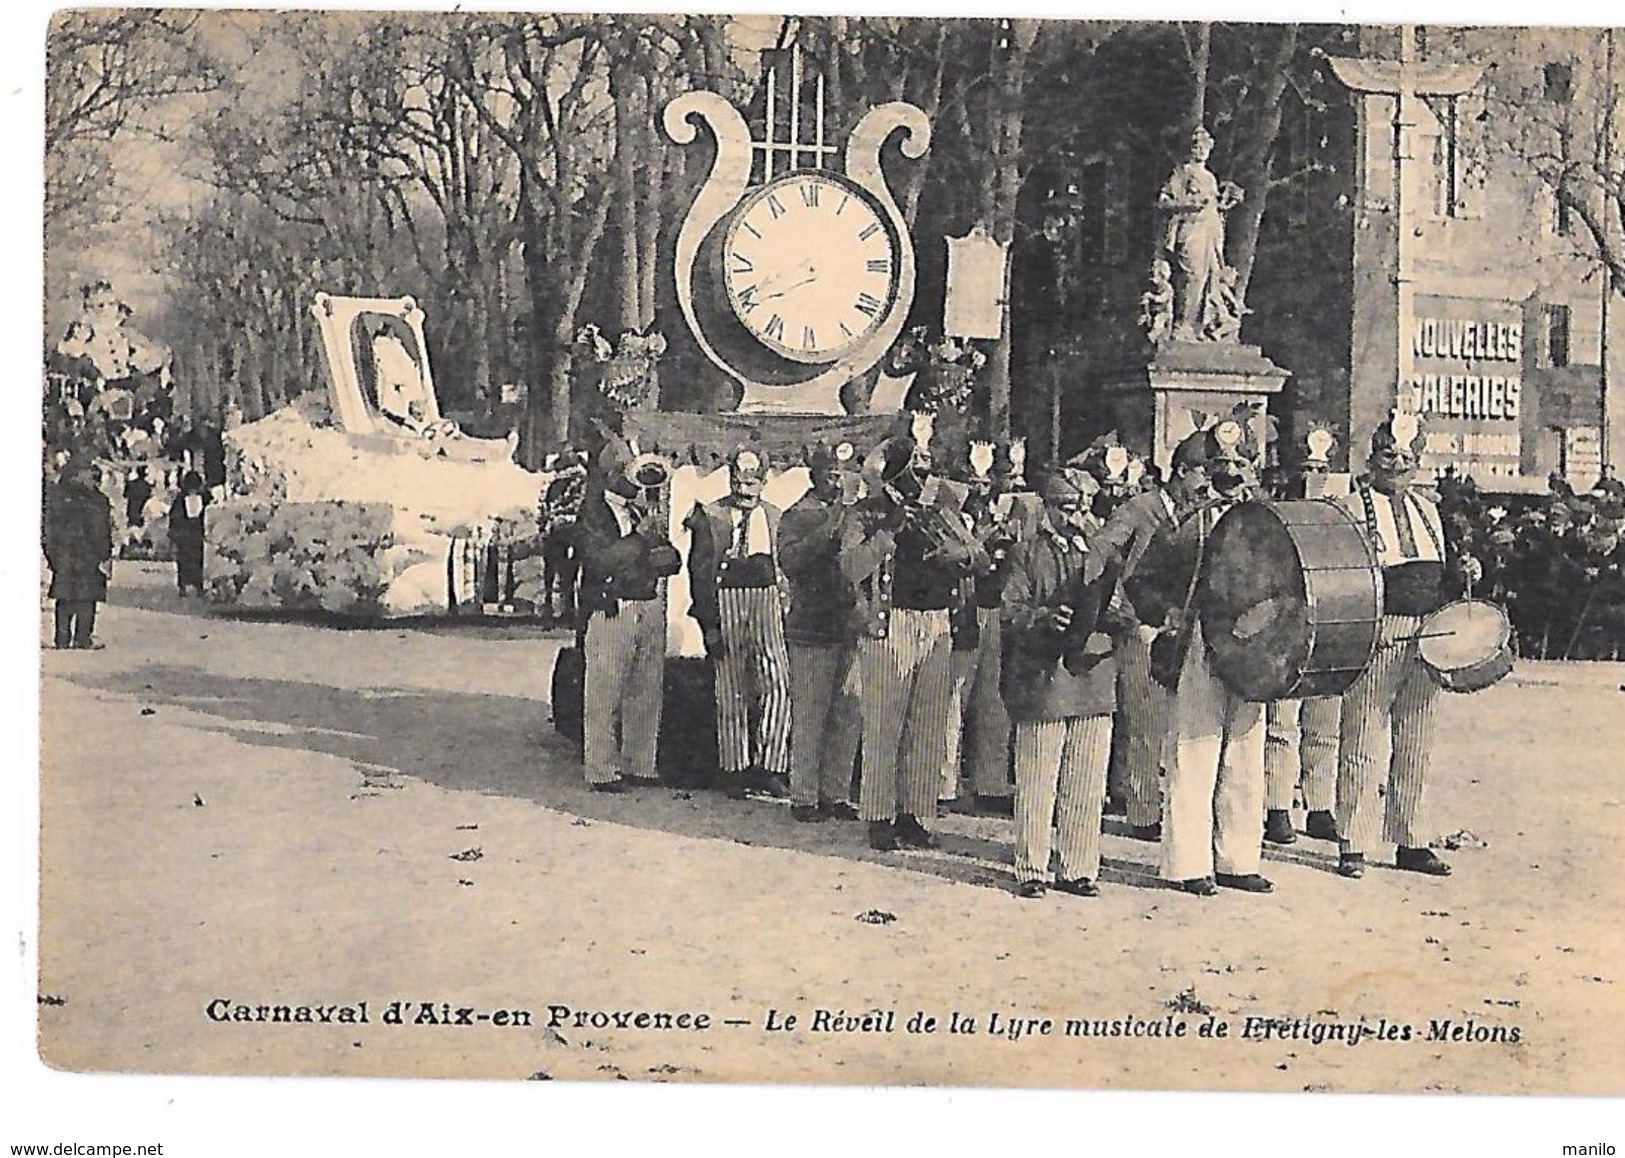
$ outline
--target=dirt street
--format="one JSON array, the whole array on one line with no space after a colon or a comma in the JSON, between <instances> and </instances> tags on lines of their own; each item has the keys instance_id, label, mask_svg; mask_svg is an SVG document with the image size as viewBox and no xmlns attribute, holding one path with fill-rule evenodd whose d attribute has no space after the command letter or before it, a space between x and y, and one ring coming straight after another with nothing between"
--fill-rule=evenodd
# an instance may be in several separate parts
<instances>
[{"instance_id":1,"label":"dirt street","mask_svg":"<svg viewBox=\"0 0 1625 1158\"><path fill-rule=\"evenodd\" d=\"M1185 1089L1617 1094L1625 1090L1623 801L1625 666L1526 664L1489 692L1442 699L1433 807L1441 832L1470 834L1443 881L1378 867L1355 883L1335 876L1335 846L1307 840L1266 855L1276 894L1198 899L1166 890L1155 878L1155 848L1110 829L1101 897L1019 900L1009 888L1010 822L947 816L939 851L873 854L858 823L793 824L784 805L660 787L618 797L589 794L569 747L550 730L545 688L560 638L529 627L420 625L354 630L226 618L174 597L164 571L120 563L101 631L106 651L43 655L41 1053L56 1067L134 1072L739 1080Z\"/></svg>"}]
</instances>

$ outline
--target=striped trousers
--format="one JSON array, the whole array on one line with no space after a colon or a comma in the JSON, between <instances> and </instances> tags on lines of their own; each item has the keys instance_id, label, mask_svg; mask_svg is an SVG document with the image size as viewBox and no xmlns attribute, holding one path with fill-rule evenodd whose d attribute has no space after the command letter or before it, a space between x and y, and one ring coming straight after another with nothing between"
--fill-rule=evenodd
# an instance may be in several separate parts
<instances>
[{"instance_id":1,"label":"striped trousers","mask_svg":"<svg viewBox=\"0 0 1625 1158\"><path fill-rule=\"evenodd\" d=\"M1010 793L1010 723L999 688L1001 673L1001 628L998 608L977 608L979 639L977 649L953 652L952 660L953 683L949 720L949 751L944 764L940 799L953 799L963 794L1008 797Z\"/></svg>"},{"instance_id":2,"label":"striped trousers","mask_svg":"<svg viewBox=\"0 0 1625 1158\"><path fill-rule=\"evenodd\" d=\"M1429 825L1424 801L1438 689L1421 664L1417 641L1394 642L1417 631L1422 620L1413 616L1384 615L1376 653L1367 669L1342 698L1342 746L1337 787L1337 820L1344 853L1371 854L1379 840L1379 810L1382 815L1381 839L1408 847L1425 847L1435 835ZM1379 803L1379 786L1386 782L1386 798Z\"/></svg>"},{"instance_id":3,"label":"striped trousers","mask_svg":"<svg viewBox=\"0 0 1625 1158\"><path fill-rule=\"evenodd\" d=\"M862 764L859 807L862 820L889 821L901 812L924 820L935 815L942 770L947 751L952 679L949 613L945 610L923 611L892 608L885 638L862 637L858 645L859 678L861 682Z\"/></svg>"},{"instance_id":4,"label":"striped trousers","mask_svg":"<svg viewBox=\"0 0 1625 1158\"><path fill-rule=\"evenodd\" d=\"M1101 859L1101 827L1107 767L1111 746L1112 718L1109 714L1051 720L1017 721L1014 728L1015 816L1016 831L1014 869L1017 881L1048 881L1053 820L1062 879L1097 878Z\"/></svg>"},{"instance_id":5,"label":"striped trousers","mask_svg":"<svg viewBox=\"0 0 1625 1158\"><path fill-rule=\"evenodd\" d=\"M1291 810L1300 776L1306 810L1330 812L1335 810L1340 744L1341 699L1337 696L1271 701L1266 707L1266 737L1264 761L1266 785L1266 807L1271 810Z\"/></svg>"},{"instance_id":6,"label":"striped trousers","mask_svg":"<svg viewBox=\"0 0 1625 1158\"><path fill-rule=\"evenodd\" d=\"M823 647L794 645L789 648L792 730L790 782L793 804L807 805L848 800L861 729L853 647L848 644Z\"/></svg>"},{"instance_id":7,"label":"striped trousers","mask_svg":"<svg viewBox=\"0 0 1625 1158\"><path fill-rule=\"evenodd\" d=\"M649 779L656 777L656 752L663 702L663 672L667 623L663 599L643 601L623 600L613 618L595 610L586 624L583 648L584 665L583 752L587 782L602 783L616 780L620 774Z\"/></svg>"},{"instance_id":8,"label":"striped trousers","mask_svg":"<svg viewBox=\"0 0 1625 1158\"><path fill-rule=\"evenodd\" d=\"M1158 823L1161 818L1161 776L1171 708L1169 693L1152 679L1148 644L1132 632L1117 641L1114 651L1118 674L1118 717L1123 734L1114 754L1118 763L1113 769L1113 788L1125 802L1127 823L1141 827Z\"/></svg>"},{"instance_id":9,"label":"striped trousers","mask_svg":"<svg viewBox=\"0 0 1625 1158\"><path fill-rule=\"evenodd\" d=\"M782 606L778 588L722 588L718 592L722 651L714 660L719 760L723 772L738 773L756 765L778 775L788 775L791 726L790 666L783 628Z\"/></svg>"},{"instance_id":10,"label":"striped trousers","mask_svg":"<svg viewBox=\"0 0 1625 1158\"><path fill-rule=\"evenodd\" d=\"M1228 689L1213 669L1199 623L1194 629L1172 701L1172 724L1162 849L1163 878L1178 881L1223 874L1244 875L1257 873L1260 869L1265 790L1263 764L1265 731L1263 704L1243 700Z\"/></svg>"}]
</instances>

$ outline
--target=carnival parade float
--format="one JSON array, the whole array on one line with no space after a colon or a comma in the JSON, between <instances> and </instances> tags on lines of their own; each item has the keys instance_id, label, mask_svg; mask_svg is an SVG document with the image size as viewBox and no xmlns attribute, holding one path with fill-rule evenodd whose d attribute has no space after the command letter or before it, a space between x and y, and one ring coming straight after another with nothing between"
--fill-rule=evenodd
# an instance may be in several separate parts
<instances>
[{"instance_id":1,"label":"carnival parade float","mask_svg":"<svg viewBox=\"0 0 1625 1158\"><path fill-rule=\"evenodd\" d=\"M552 475L527 471L513 461L517 440L471 438L440 412L425 346L423 312L413 300L343 297L322 293L312 305L323 339L329 390L309 394L264 418L227 431L228 478L226 499L210 509L206 565L210 599L243 610L321 611L356 616L402 616L525 608L540 590L540 564L511 547L534 537L538 502Z\"/></svg>"}]
</instances>

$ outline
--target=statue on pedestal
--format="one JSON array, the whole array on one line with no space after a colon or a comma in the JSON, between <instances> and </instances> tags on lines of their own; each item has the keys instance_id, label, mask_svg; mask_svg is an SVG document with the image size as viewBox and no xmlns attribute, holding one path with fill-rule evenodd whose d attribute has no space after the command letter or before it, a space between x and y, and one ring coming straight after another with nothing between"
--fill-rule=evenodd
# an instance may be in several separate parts
<instances>
[{"instance_id":1,"label":"statue on pedestal","mask_svg":"<svg viewBox=\"0 0 1625 1158\"><path fill-rule=\"evenodd\" d=\"M1199 126L1192 135L1189 156L1170 176L1158 194L1158 208L1168 215L1161 250L1153 264L1153 287L1142 300L1142 322L1152 340L1238 342L1241 319L1246 311L1237 291L1238 273L1224 258L1225 213L1243 200L1243 189L1229 181L1220 183L1206 165L1213 147L1213 137Z\"/></svg>"}]
</instances>

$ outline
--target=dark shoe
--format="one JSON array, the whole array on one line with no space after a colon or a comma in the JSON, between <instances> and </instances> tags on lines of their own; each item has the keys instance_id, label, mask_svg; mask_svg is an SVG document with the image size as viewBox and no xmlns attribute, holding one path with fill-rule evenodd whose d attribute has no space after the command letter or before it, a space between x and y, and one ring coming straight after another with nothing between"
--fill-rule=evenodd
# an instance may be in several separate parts
<instances>
[{"instance_id":1,"label":"dark shoe","mask_svg":"<svg viewBox=\"0 0 1625 1158\"><path fill-rule=\"evenodd\" d=\"M938 842L935 835L921 825L916 817L906 814L898 815L895 824L897 842L904 847L920 849L929 849L937 847Z\"/></svg>"},{"instance_id":2,"label":"dark shoe","mask_svg":"<svg viewBox=\"0 0 1625 1158\"><path fill-rule=\"evenodd\" d=\"M613 780L605 782L594 782L589 784L589 789L594 792L599 793L618 794L627 792L630 788L624 780Z\"/></svg>"},{"instance_id":3,"label":"dark shoe","mask_svg":"<svg viewBox=\"0 0 1625 1158\"><path fill-rule=\"evenodd\" d=\"M777 799L788 799L791 794L789 786L785 778L760 767L752 767L743 774L746 790Z\"/></svg>"},{"instance_id":4,"label":"dark shoe","mask_svg":"<svg viewBox=\"0 0 1625 1158\"><path fill-rule=\"evenodd\" d=\"M1316 810L1307 813L1304 833L1312 839L1334 841L1339 840L1334 815L1330 811Z\"/></svg>"},{"instance_id":5,"label":"dark shoe","mask_svg":"<svg viewBox=\"0 0 1625 1158\"><path fill-rule=\"evenodd\" d=\"M1162 826L1159 821L1149 825L1129 825L1127 835L1134 839L1150 842L1159 842L1162 837Z\"/></svg>"},{"instance_id":6,"label":"dark shoe","mask_svg":"<svg viewBox=\"0 0 1625 1158\"><path fill-rule=\"evenodd\" d=\"M76 642L73 647L79 650L104 650L106 645L101 642L89 641L87 642Z\"/></svg>"},{"instance_id":7,"label":"dark shoe","mask_svg":"<svg viewBox=\"0 0 1625 1158\"><path fill-rule=\"evenodd\" d=\"M1221 874L1215 875L1215 882L1218 886L1251 893L1269 893L1274 891L1274 884L1260 874Z\"/></svg>"},{"instance_id":8,"label":"dark shoe","mask_svg":"<svg viewBox=\"0 0 1625 1158\"><path fill-rule=\"evenodd\" d=\"M871 849L882 851L896 851L900 847L894 823L890 821L870 821L868 827L868 842Z\"/></svg>"},{"instance_id":9,"label":"dark shoe","mask_svg":"<svg viewBox=\"0 0 1625 1158\"><path fill-rule=\"evenodd\" d=\"M1055 888L1059 891L1081 897L1095 897L1099 895L1099 888L1093 880L1086 878L1077 878L1075 879L1058 879L1055 884Z\"/></svg>"},{"instance_id":10,"label":"dark shoe","mask_svg":"<svg viewBox=\"0 0 1625 1158\"><path fill-rule=\"evenodd\" d=\"M822 818L849 821L860 819L856 809L849 803L845 801L822 801L816 807Z\"/></svg>"},{"instance_id":11,"label":"dark shoe","mask_svg":"<svg viewBox=\"0 0 1625 1158\"><path fill-rule=\"evenodd\" d=\"M1026 899L1040 899L1045 896L1047 889L1045 882L1038 880L1027 880L1018 883L1016 892L1019 897Z\"/></svg>"},{"instance_id":12,"label":"dark shoe","mask_svg":"<svg viewBox=\"0 0 1625 1158\"><path fill-rule=\"evenodd\" d=\"M1289 845L1296 842L1297 837L1292 825L1289 811L1282 809L1270 809L1267 813L1263 837L1264 841L1279 845Z\"/></svg>"},{"instance_id":13,"label":"dark shoe","mask_svg":"<svg viewBox=\"0 0 1625 1158\"><path fill-rule=\"evenodd\" d=\"M980 815L1002 817L1013 817L1014 808L1013 797L1009 796L997 796L980 794L975 797L975 812Z\"/></svg>"},{"instance_id":14,"label":"dark shoe","mask_svg":"<svg viewBox=\"0 0 1625 1158\"><path fill-rule=\"evenodd\" d=\"M729 799L738 800L746 800L746 775L741 772L731 772L726 770L719 773L718 783Z\"/></svg>"},{"instance_id":15,"label":"dark shoe","mask_svg":"<svg viewBox=\"0 0 1625 1158\"><path fill-rule=\"evenodd\" d=\"M1402 870L1418 872L1428 875L1441 877L1451 875L1451 866L1438 857L1428 847L1414 848L1400 846L1396 851L1396 867Z\"/></svg>"},{"instance_id":16,"label":"dark shoe","mask_svg":"<svg viewBox=\"0 0 1625 1158\"><path fill-rule=\"evenodd\" d=\"M1216 895L1218 888L1213 878L1204 877L1171 882L1176 889L1195 896L1210 897Z\"/></svg>"},{"instance_id":17,"label":"dark shoe","mask_svg":"<svg viewBox=\"0 0 1625 1158\"><path fill-rule=\"evenodd\" d=\"M1339 858L1338 875L1351 879L1358 879L1364 876L1366 863L1363 854L1355 853L1342 853Z\"/></svg>"},{"instance_id":18,"label":"dark shoe","mask_svg":"<svg viewBox=\"0 0 1625 1158\"><path fill-rule=\"evenodd\" d=\"M822 822L829 818L815 805L801 804L792 804L790 811L792 819L799 822L810 823Z\"/></svg>"}]
</instances>

